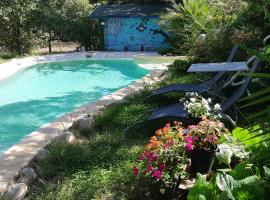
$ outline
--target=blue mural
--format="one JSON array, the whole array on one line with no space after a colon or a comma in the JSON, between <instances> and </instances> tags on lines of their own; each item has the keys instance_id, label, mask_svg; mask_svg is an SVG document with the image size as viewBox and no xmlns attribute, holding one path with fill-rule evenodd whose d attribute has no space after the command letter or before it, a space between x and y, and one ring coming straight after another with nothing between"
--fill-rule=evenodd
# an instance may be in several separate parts
<instances>
[{"instance_id":1,"label":"blue mural","mask_svg":"<svg viewBox=\"0 0 270 200\"><path fill-rule=\"evenodd\" d=\"M159 18L157 17L143 18L139 18L133 17L135 18L110 18L106 19L105 24L105 46L106 50L113 51L157 51L162 49L166 49L170 46L163 35L156 31L161 29L157 22Z\"/></svg>"}]
</instances>

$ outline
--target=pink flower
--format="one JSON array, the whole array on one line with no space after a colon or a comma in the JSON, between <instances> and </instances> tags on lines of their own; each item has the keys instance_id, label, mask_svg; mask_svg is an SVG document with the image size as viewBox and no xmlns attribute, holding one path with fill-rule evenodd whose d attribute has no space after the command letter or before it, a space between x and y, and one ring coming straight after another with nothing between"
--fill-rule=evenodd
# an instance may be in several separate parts
<instances>
[{"instance_id":1,"label":"pink flower","mask_svg":"<svg viewBox=\"0 0 270 200\"><path fill-rule=\"evenodd\" d=\"M195 125L191 125L187 127L189 128L187 129L191 129L191 130L197 127Z\"/></svg>"},{"instance_id":2,"label":"pink flower","mask_svg":"<svg viewBox=\"0 0 270 200\"><path fill-rule=\"evenodd\" d=\"M152 171L153 169L152 165L150 164L148 164L147 167L147 171L148 173Z\"/></svg>"},{"instance_id":3,"label":"pink flower","mask_svg":"<svg viewBox=\"0 0 270 200\"><path fill-rule=\"evenodd\" d=\"M165 164L163 163L161 163L159 167L160 167L160 171L164 171L165 167Z\"/></svg>"},{"instance_id":4,"label":"pink flower","mask_svg":"<svg viewBox=\"0 0 270 200\"><path fill-rule=\"evenodd\" d=\"M215 143L218 141L218 137L216 136L211 136L211 140L214 144Z\"/></svg>"},{"instance_id":5,"label":"pink flower","mask_svg":"<svg viewBox=\"0 0 270 200\"><path fill-rule=\"evenodd\" d=\"M174 125L177 126L181 126L182 124L182 122L174 121Z\"/></svg>"},{"instance_id":6,"label":"pink flower","mask_svg":"<svg viewBox=\"0 0 270 200\"><path fill-rule=\"evenodd\" d=\"M186 138L185 136L185 142L188 143L193 143L193 138L191 136L187 136Z\"/></svg>"},{"instance_id":7,"label":"pink flower","mask_svg":"<svg viewBox=\"0 0 270 200\"><path fill-rule=\"evenodd\" d=\"M155 161L153 162L157 161L158 157L155 153L152 157L152 161Z\"/></svg>"},{"instance_id":8,"label":"pink flower","mask_svg":"<svg viewBox=\"0 0 270 200\"><path fill-rule=\"evenodd\" d=\"M188 151L192 151L193 149L193 148L192 144L188 143L185 145L186 150Z\"/></svg>"},{"instance_id":9,"label":"pink flower","mask_svg":"<svg viewBox=\"0 0 270 200\"><path fill-rule=\"evenodd\" d=\"M145 158L143 154L141 155L140 155L138 159L142 161L143 159L144 161L144 157Z\"/></svg>"},{"instance_id":10,"label":"pink flower","mask_svg":"<svg viewBox=\"0 0 270 200\"><path fill-rule=\"evenodd\" d=\"M139 172L139 168L135 166L133 169L133 172L135 176L138 176Z\"/></svg>"},{"instance_id":11,"label":"pink flower","mask_svg":"<svg viewBox=\"0 0 270 200\"><path fill-rule=\"evenodd\" d=\"M167 127L169 128L170 127L170 123L168 123L164 126Z\"/></svg>"},{"instance_id":12,"label":"pink flower","mask_svg":"<svg viewBox=\"0 0 270 200\"><path fill-rule=\"evenodd\" d=\"M164 144L164 146L163 146L165 150L167 150L171 147L170 146L169 144Z\"/></svg>"},{"instance_id":13,"label":"pink flower","mask_svg":"<svg viewBox=\"0 0 270 200\"><path fill-rule=\"evenodd\" d=\"M158 170L154 170L153 174L151 175L157 180L161 179L162 175L162 172Z\"/></svg>"}]
</instances>

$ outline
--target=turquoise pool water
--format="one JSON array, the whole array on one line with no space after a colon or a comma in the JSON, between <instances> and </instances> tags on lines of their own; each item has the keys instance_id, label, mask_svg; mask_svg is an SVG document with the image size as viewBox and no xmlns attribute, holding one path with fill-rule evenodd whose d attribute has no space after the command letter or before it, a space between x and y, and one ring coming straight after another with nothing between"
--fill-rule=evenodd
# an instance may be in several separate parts
<instances>
[{"instance_id":1,"label":"turquoise pool water","mask_svg":"<svg viewBox=\"0 0 270 200\"><path fill-rule=\"evenodd\" d=\"M139 67L132 61L127 60L82 60L78 61L73 61L42 64L36 65L14 75L7 79L0 81L0 153L2 153L14 144L20 141L23 137L39 128L39 127L72 110L89 102L97 100L101 97L126 86L146 75L149 71Z\"/></svg>"}]
</instances>

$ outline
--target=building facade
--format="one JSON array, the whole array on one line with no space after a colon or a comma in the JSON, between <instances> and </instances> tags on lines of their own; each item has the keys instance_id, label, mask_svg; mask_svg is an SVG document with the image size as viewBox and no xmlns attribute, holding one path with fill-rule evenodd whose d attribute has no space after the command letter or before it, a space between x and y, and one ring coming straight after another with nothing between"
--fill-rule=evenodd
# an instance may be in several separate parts
<instances>
[{"instance_id":1,"label":"building facade","mask_svg":"<svg viewBox=\"0 0 270 200\"><path fill-rule=\"evenodd\" d=\"M159 17L160 14L165 11L166 7L163 5L109 5L107 6L100 6L95 9L90 15L91 18L100 19L102 20L102 24L104 28L104 41L105 49L109 51L158 51L164 49L169 48L169 44L165 33L161 31L161 27L158 23Z\"/></svg>"}]
</instances>

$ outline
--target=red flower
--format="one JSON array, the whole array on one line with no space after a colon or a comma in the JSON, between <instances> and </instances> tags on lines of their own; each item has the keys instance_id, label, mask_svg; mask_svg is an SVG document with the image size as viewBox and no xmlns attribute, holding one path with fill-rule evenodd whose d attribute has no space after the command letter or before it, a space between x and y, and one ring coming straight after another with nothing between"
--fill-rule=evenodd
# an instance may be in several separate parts
<instances>
[{"instance_id":1,"label":"red flower","mask_svg":"<svg viewBox=\"0 0 270 200\"><path fill-rule=\"evenodd\" d=\"M151 175L157 180L161 179L162 175L162 172L158 170L154 170L153 174Z\"/></svg>"},{"instance_id":2,"label":"red flower","mask_svg":"<svg viewBox=\"0 0 270 200\"><path fill-rule=\"evenodd\" d=\"M154 154L153 153L152 160L153 161L155 161L153 162L157 161L158 157L158 155Z\"/></svg>"},{"instance_id":3,"label":"red flower","mask_svg":"<svg viewBox=\"0 0 270 200\"><path fill-rule=\"evenodd\" d=\"M160 167L160 171L164 171L165 167L165 164L163 163L161 163L159 167Z\"/></svg>"},{"instance_id":4,"label":"red flower","mask_svg":"<svg viewBox=\"0 0 270 200\"><path fill-rule=\"evenodd\" d=\"M148 164L147 167L147 172L150 173L153 169L152 165L150 164Z\"/></svg>"},{"instance_id":5,"label":"red flower","mask_svg":"<svg viewBox=\"0 0 270 200\"><path fill-rule=\"evenodd\" d=\"M139 168L135 166L133 169L133 172L135 176L138 176L139 172Z\"/></svg>"},{"instance_id":6,"label":"red flower","mask_svg":"<svg viewBox=\"0 0 270 200\"><path fill-rule=\"evenodd\" d=\"M188 151L192 151L193 149L193 148L192 144L188 143L185 145L186 150Z\"/></svg>"}]
</instances>

